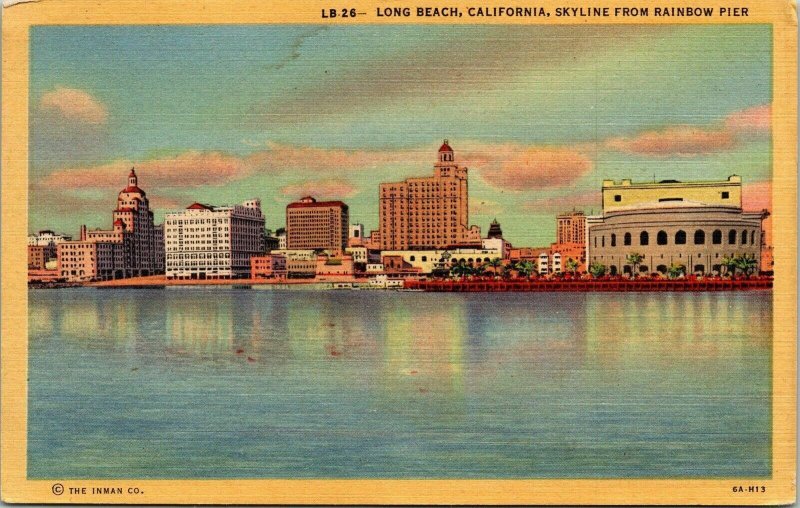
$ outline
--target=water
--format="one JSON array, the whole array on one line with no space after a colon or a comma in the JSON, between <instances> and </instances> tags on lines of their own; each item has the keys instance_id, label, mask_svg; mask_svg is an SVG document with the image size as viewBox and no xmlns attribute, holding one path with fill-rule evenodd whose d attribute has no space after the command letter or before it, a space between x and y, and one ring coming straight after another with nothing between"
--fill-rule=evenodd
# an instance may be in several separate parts
<instances>
[{"instance_id":1,"label":"water","mask_svg":"<svg viewBox=\"0 0 800 508\"><path fill-rule=\"evenodd\" d=\"M29 478L643 478L767 477L771 474L771 373L772 297L770 292L643 294L436 294L369 291L266 291L218 288L30 290Z\"/></svg>"}]
</instances>

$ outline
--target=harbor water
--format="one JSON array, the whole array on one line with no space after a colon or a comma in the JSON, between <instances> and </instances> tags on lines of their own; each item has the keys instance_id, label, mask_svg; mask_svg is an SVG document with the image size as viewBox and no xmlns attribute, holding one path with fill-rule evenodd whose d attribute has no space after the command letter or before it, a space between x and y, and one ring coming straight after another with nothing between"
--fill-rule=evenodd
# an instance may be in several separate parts
<instances>
[{"instance_id":1,"label":"harbor water","mask_svg":"<svg viewBox=\"0 0 800 508\"><path fill-rule=\"evenodd\" d=\"M683 478L768 477L771 471L771 393L772 295L770 291L703 293L410 293L387 291L306 291L195 287L160 289L104 289L78 288L29 290L28 476L32 479L113 478Z\"/></svg>"}]
</instances>

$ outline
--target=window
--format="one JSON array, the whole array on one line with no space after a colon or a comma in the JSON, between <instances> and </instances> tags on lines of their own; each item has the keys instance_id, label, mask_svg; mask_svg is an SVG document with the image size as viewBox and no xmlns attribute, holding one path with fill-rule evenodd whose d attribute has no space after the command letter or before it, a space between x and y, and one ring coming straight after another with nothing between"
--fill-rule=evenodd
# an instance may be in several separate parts
<instances>
[{"instance_id":1,"label":"window","mask_svg":"<svg viewBox=\"0 0 800 508\"><path fill-rule=\"evenodd\" d=\"M712 234L712 243L715 244L721 244L722 242L722 232L719 230L715 230Z\"/></svg>"},{"instance_id":2,"label":"window","mask_svg":"<svg viewBox=\"0 0 800 508\"><path fill-rule=\"evenodd\" d=\"M632 241L630 233L625 233L624 238L624 245L628 246L631 245L631 241Z\"/></svg>"},{"instance_id":3,"label":"window","mask_svg":"<svg viewBox=\"0 0 800 508\"><path fill-rule=\"evenodd\" d=\"M747 243L747 231L745 230L743 230L741 236L741 244L743 245Z\"/></svg>"},{"instance_id":4,"label":"window","mask_svg":"<svg viewBox=\"0 0 800 508\"><path fill-rule=\"evenodd\" d=\"M641 246L645 246L649 245L649 235L646 231L642 231L640 234L640 244Z\"/></svg>"},{"instance_id":5,"label":"window","mask_svg":"<svg viewBox=\"0 0 800 508\"><path fill-rule=\"evenodd\" d=\"M751 245L755 245L755 241L756 233L755 231L751 231L751 238L750 236L751 241Z\"/></svg>"},{"instance_id":6,"label":"window","mask_svg":"<svg viewBox=\"0 0 800 508\"><path fill-rule=\"evenodd\" d=\"M681 230L679 230L675 235L675 244L680 245L686 244L686 240L687 240L685 231Z\"/></svg>"},{"instance_id":7,"label":"window","mask_svg":"<svg viewBox=\"0 0 800 508\"><path fill-rule=\"evenodd\" d=\"M662 230L658 232L657 237L657 244L660 245L666 245L668 241L668 237L666 232Z\"/></svg>"},{"instance_id":8,"label":"window","mask_svg":"<svg viewBox=\"0 0 800 508\"><path fill-rule=\"evenodd\" d=\"M614 247L616 246L616 234L611 233L611 246Z\"/></svg>"},{"instance_id":9,"label":"window","mask_svg":"<svg viewBox=\"0 0 800 508\"><path fill-rule=\"evenodd\" d=\"M735 230L734 231L733 229L729 231L728 238L728 244L732 245L736 243L736 238L737 234Z\"/></svg>"},{"instance_id":10,"label":"window","mask_svg":"<svg viewBox=\"0 0 800 508\"><path fill-rule=\"evenodd\" d=\"M614 195L614 201L617 202L621 202L622 198L622 196L620 195Z\"/></svg>"},{"instance_id":11,"label":"window","mask_svg":"<svg viewBox=\"0 0 800 508\"><path fill-rule=\"evenodd\" d=\"M696 230L694 234L694 244L699 245L704 244L705 242L705 235L704 231L700 230Z\"/></svg>"},{"instance_id":12,"label":"window","mask_svg":"<svg viewBox=\"0 0 800 508\"><path fill-rule=\"evenodd\" d=\"M721 198L724 199L729 199L729 192L727 191L725 191L721 193Z\"/></svg>"},{"instance_id":13,"label":"window","mask_svg":"<svg viewBox=\"0 0 800 508\"><path fill-rule=\"evenodd\" d=\"M602 236L601 239L601 246L604 247L605 247L605 236Z\"/></svg>"}]
</instances>

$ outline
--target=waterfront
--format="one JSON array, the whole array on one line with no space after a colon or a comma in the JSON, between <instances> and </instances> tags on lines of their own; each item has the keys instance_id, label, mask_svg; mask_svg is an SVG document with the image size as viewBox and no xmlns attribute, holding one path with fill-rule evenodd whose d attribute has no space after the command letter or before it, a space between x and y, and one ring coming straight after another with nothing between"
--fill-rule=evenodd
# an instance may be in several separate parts
<instances>
[{"instance_id":1,"label":"waterfront","mask_svg":"<svg viewBox=\"0 0 800 508\"><path fill-rule=\"evenodd\" d=\"M250 290L230 286L133 290L80 288L29 291L30 328L28 473L30 478L263 478L275 477L500 478L749 477L770 475L772 294L768 291L723 293L515 294L429 294L425 293Z\"/></svg>"}]
</instances>

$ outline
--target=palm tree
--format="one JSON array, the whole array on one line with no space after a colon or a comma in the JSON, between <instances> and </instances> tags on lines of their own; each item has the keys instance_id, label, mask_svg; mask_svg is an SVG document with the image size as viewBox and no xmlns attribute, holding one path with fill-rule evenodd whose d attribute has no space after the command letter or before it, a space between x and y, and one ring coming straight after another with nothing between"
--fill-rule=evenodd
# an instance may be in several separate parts
<instances>
[{"instance_id":1,"label":"palm tree","mask_svg":"<svg viewBox=\"0 0 800 508\"><path fill-rule=\"evenodd\" d=\"M472 270L463 260L458 263L452 266L450 270L451 274L455 277L463 278L472 273Z\"/></svg>"},{"instance_id":2,"label":"palm tree","mask_svg":"<svg viewBox=\"0 0 800 508\"><path fill-rule=\"evenodd\" d=\"M496 257L492 259L487 263L486 262L486 266L491 267L494 274L496 275L498 274L498 270L502 265L503 263L501 258L497 257Z\"/></svg>"},{"instance_id":3,"label":"palm tree","mask_svg":"<svg viewBox=\"0 0 800 508\"><path fill-rule=\"evenodd\" d=\"M471 269L471 274L480 277L485 275L487 271L487 269L486 265L482 263L478 265Z\"/></svg>"},{"instance_id":4,"label":"palm tree","mask_svg":"<svg viewBox=\"0 0 800 508\"><path fill-rule=\"evenodd\" d=\"M672 263L669 267L667 271L668 277L671 279L677 278L685 273L685 267L680 264Z\"/></svg>"},{"instance_id":5,"label":"palm tree","mask_svg":"<svg viewBox=\"0 0 800 508\"><path fill-rule=\"evenodd\" d=\"M632 276L635 278L638 272L637 268L641 263L644 258L643 254L633 252L627 255L626 258L626 263L632 266Z\"/></svg>"},{"instance_id":6,"label":"palm tree","mask_svg":"<svg viewBox=\"0 0 800 508\"><path fill-rule=\"evenodd\" d=\"M566 262L565 265L566 270L574 275L577 271L578 267L581 266L579 262L570 257Z\"/></svg>"},{"instance_id":7,"label":"palm tree","mask_svg":"<svg viewBox=\"0 0 800 508\"><path fill-rule=\"evenodd\" d=\"M753 272L757 267L757 262L754 256L752 256L745 254L734 258L735 267L742 271L748 278Z\"/></svg>"},{"instance_id":8,"label":"palm tree","mask_svg":"<svg viewBox=\"0 0 800 508\"><path fill-rule=\"evenodd\" d=\"M736 272L737 264L735 257L730 257L724 256L721 261L721 265L725 268L725 275L734 276Z\"/></svg>"},{"instance_id":9,"label":"palm tree","mask_svg":"<svg viewBox=\"0 0 800 508\"><path fill-rule=\"evenodd\" d=\"M604 264L597 262L593 262L589 267L589 272L593 277L598 278L603 276L606 272L607 268Z\"/></svg>"},{"instance_id":10,"label":"palm tree","mask_svg":"<svg viewBox=\"0 0 800 508\"><path fill-rule=\"evenodd\" d=\"M514 268L517 272L519 276L526 278L530 277L530 276L534 269L534 265L528 261L520 261L514 265Z\"/></svg>"}]
</instances>

